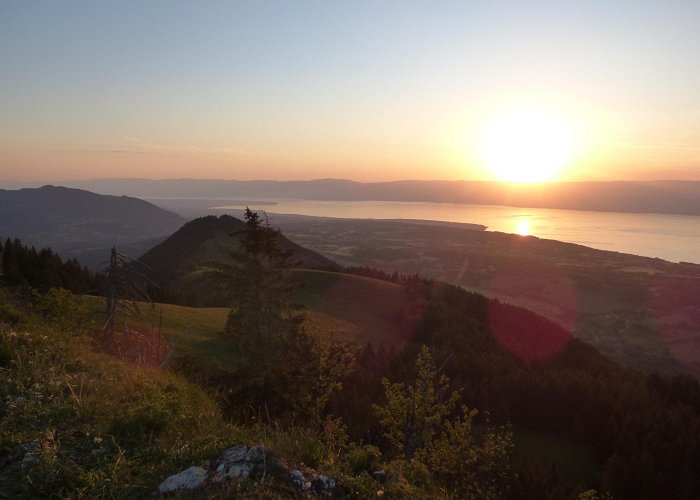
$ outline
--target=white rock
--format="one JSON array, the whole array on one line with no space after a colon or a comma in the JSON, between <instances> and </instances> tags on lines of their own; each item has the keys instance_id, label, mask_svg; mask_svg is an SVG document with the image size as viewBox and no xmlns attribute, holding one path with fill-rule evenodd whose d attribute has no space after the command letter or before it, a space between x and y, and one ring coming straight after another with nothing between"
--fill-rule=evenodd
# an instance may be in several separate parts
<instances>
[{"instance_id":1,"label":"white rock","mask_svg":"<svg viewBox=\"0 0 700 500\"><path fill-rule=\"evenodd\" d=\"M160 494L164 494L174 492L181 489L187 489L191 490L197 488L203 484L207 478L207 470L198 466L192 466L187 469L177 474L170 476L159 485L158 490Z\"/></svg>"},{"instance_id":2,"label":"white rock","mask_svg":"<svg viewBox=\"0 0 700 500\"><path fill-rule=\"evenodd\" d=\"M35 442L27 443L16 445L12 450L9 456L5 462L7 464L18 462L22 463L22 465L29 465L38 460L42 454L42 449L40 444Z\"/></svg>"},{"instance_id":3,"label":"white rock","mask_svg":"<svg viewBox=\"0 0 700 500\"><path fill-rule=\"evenodd\" d=\"M301 489L306 490L310 488L310 482L307 482L302 472L296 469L289 471L289 475L292 483L293 484Z\"/></svg>"}]
</instances>

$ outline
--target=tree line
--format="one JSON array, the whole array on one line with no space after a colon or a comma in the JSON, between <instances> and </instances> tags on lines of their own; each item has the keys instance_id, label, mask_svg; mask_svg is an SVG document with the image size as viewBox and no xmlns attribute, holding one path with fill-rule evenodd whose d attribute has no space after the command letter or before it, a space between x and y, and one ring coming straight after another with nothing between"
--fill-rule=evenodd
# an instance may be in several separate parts
<instances>
[{"instance_id":1,"label":"tree line","mask_svg":"<svg viewBox=\"0 0 700 500\"><path fill-rule=\"evenodd\" d=\"M23 245L20 240L7 238L4 243L0 240L0 283L7 286L32 288L44 293L52 288L63 288L77 294L96 293L101 289L104 278L100 273L93 272L82 266L74 259L64 261L61 257L49 248L39 250Z\"/></svg>"}]
</instances>

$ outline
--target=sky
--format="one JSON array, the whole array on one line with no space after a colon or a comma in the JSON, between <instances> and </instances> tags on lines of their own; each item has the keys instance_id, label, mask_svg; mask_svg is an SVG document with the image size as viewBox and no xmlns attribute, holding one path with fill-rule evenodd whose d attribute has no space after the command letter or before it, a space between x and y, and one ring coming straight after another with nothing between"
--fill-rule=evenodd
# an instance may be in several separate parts
<instances>
[{"instance_id":1,"label":"sky","mask_svg":"<svg viewBox=\"0 0 700 500\"><path fill-rule=\"evenodd\" d=\"M66 180L119 177L256 179L346 178L361 181L412 179L497 180L492 158L531 166L557 155L555 180L605 180L700 179L700 1L486 1L219 1L52 1L0 0L0 180ZM509 121L509 116L533 116L545 119Z\"/></svg>"}]
</instances>

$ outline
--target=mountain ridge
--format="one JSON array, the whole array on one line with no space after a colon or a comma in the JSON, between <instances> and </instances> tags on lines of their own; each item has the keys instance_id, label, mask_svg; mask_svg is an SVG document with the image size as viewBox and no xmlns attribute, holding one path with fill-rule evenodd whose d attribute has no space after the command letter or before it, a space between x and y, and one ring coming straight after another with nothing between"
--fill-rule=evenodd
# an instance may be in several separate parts
<instances>
[{"instance_id":1,"label":"mountain ridge","mask_svg":"<svg viewBox=\"0 0 700 500\"><path fill-rule=\"evenodd\" d=\"M79 259L85 266L96 267L101 259L107 259L107 250L113 245L138 251L139 245L149 247L160 238L170 234L185 222L184 218L138 198L97 194L86 190L57 186L48 185L38 188L25 188L17 190L0 190L0 236L20 239L27 244L39 247L49 247L65 257Z\"/></svg>"},{"instance_id":2,"label":"mountain ridge","mask_svg":"<svg viewBox=\"0 0 700 500\"><path fill-rule=\"evenodd\" d=\"M513 184L493 181L409 180L364 183L345 179L319 179L299 181L198 179L92 179L94 180L66 181L61 184L107 194L126 194L152 200L160 198L233 198L246 199L257 198L306 199L324 201L400 201L454 203L562 209L571 210L700 215L700 181L669 180L649 181L612 181L556 182L536 184Z\"/></svg>"}]
</instances>

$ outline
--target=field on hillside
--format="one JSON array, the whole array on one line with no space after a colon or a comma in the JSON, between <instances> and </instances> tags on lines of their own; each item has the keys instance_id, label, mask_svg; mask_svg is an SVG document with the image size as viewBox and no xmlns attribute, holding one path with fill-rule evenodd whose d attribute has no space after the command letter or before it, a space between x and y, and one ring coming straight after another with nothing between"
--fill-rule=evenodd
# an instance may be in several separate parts
<instances>
[{"instance_id":1,"label":"field on hillside","mask_svg":"<svg viewBox=\"0 0 700 500\"><path fill-rule=\"evenodd\" d=\"M399 285L365 277L330 272L302 270L294 273L304 285L298 300L307 307L306 327L337 340L364 343L383 344L387 347L402 345L400 326L395 320L399 313L411 303L403 288ZM187 349L222 367L235 363L236 354L233 344L223 334L228 314L228 308L197 308L165 304L140 304L141 318L129 320L129 328L144 333L159 329L165 337L173 340L175 349ZM92 314L100 314L104 308L104 299L85 297L91 306Z\"/></svg>"},{"instance_id":2,"label":"field on hillside","mask_svg":"<svg viewBox=\"0 0 700 500\"><path fill-rule=\"evenodd\" d=\"M593 249L582 246L528 236L473 230L453 225L353 219L309 218L300 219L293 216L276 216L275 220L289 238L344 265L374 267L390 273L418 274L461 286L470 290L533 310L554 320L603 352L626 365L647 371L677 372L684 371L700 377L700 307L696 301L700 289L700 266L686 263L677 264L656 259Z\"/></svg>"},{"instance_id":3,"label":"field on hillside","mask_svg":"<svg viewBox=\"0 0 700 500\"><path fill-rule=\"evenodd\" d=\"M307 286L301 291L299 299L308 309L312 320L320 323L322 331L330 332L342 339L391 346L398 346L402 343L400 326L397 321L398 317L403 310L411 305L411 300L401 285L364 277L337 273L318 271L301 270L294 273Z\"/></svg>"}]
</instances>

